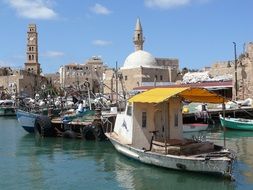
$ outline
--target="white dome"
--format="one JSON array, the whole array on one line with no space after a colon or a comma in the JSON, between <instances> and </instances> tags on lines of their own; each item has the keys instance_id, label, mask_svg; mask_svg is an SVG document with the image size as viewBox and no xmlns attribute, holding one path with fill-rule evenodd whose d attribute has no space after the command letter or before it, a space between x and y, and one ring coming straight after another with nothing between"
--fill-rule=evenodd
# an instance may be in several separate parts
<instances>
[{"instance_id":1,"label":"white dome","mask_svg":"<svg viewBox=\"0 0 253 190\"><path fill-rule=\"evenodd\" d=\"M126 59L124 63L124 65L122 69L126 69L142 67L156 67L158 66L156 61L154 57L149 53L145 51L141 50L138 50L129 55Z\"/></svg>"}]
</instances>

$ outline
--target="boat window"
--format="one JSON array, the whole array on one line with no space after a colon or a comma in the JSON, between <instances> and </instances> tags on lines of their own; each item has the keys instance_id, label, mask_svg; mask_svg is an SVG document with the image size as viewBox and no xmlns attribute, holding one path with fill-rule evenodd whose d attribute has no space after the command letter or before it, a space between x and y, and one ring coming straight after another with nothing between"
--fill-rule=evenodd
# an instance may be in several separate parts
<instances>
[{"instance_id":1,"label":"boat window","mask_svg":"<svg viewBox=\"0 0 253 190\"><path fill-rule=\"evenodd\" d=\"M145 128L147 127L147 112L142 112L142 127Z\"/></svg>"},{"instance_id":2,"label":"boat window","mask_svg":"<svg viewBox=\"0 0 253 190\"><path fill-rule=\"evenodd\" d=\"M132 106L127 106L127 114L128 116L132 116Z\"/></svg>"},{"instance_id":3,"label":"boat window","mask_svg":"<svg viewBox=\"0 0 253 190\"><path fill-rule=\"evenodd\" d=\"M178 114L176 112L174 119L174 126L177 127L178 127Z\"/></svg>"}]
</instances>

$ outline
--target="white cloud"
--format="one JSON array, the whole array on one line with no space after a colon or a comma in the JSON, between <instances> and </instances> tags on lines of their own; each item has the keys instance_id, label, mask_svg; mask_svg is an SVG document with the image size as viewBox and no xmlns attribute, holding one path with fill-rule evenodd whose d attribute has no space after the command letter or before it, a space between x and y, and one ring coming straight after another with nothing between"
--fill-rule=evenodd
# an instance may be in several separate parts
<instances>
[{"instance_id":1,"label":"white cloud","mask_svg":"<svg viewBox=\"0 0 253 190\"><path fill-rule=\"evenodd\" d=\"M148 7L155 8L155 7L163 9L166 9L175 7L182 6L186 5L192 2L194 0L145 0L145 5Z\"/></svg>"},{"instance_id":2,"label":"white cloud","mask_svg":"<svg viewBox=\"0 0 253 190\"><path fill-rule=\"evenodd\" d=\"M107 15L111 13L111 11L109 9L104 6L100 4L96 3L93 7L90 8L91 11L97 14Z\"/></svg>"},{"instance_id":3,"label":"white cloud","mask_svg":"<svg viewBox=\"0 0 253 190\"><path fill-rule=\"evenodd\" d=\"M56 12L52 9L49 7L53 4L51 0L6 0L9 5L16 10L18 15L25 18L34 19L52 19L56 17L57 16Z\"/></svg>"},{"instance_id":4,"label":"white cloud","mask_svg":"<svg viewBox=\"0 0 253 190\"><path fill-rule=\"evenodd\" d=\"M99 46L107 46L113 43L111 41L99 40L95 40L91 43L94 45Z\"/></svg>"},{"instance_id":5,"label":"white cloud","mask_svg":"<svg viewBox=\"0 0 253 190\"><path fill-rule=\"evenodd\" d=\"M59 51L48 51L44 53L42 53L43 58L44 57L60 57L64 56L64 53Z\"/></svg>"}]
</instances>

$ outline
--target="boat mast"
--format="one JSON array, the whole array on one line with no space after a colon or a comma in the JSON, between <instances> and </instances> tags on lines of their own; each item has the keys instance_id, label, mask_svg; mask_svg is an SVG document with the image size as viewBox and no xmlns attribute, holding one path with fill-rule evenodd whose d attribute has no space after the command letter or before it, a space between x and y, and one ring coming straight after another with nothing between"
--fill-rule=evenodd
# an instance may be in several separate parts
<instances>
[{"instance_id":1,"label":"boat mast","mask_svg":"<svg viewBox=\"0 0 253 190\"><path fill-rule=\"evenodd\" d=\"M225 132L226 130L224 125L223 128L223 137L224 145L224 149L226 146L226 139ZM223 101L222 106L223 116L224 121L225 119L225 107L224 98Z\"/></svg>"}]
</instances>

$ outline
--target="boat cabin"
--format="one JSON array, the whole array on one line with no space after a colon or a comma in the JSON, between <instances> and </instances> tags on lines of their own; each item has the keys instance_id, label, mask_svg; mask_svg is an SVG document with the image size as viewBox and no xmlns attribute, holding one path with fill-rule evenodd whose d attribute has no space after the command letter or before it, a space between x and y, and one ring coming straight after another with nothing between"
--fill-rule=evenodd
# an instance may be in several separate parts
<instances>
[{"instance_id":1,"label":"boat cabin","mask_svg":"<svg viewBox=\"0 0 253 190\"><path fill-rule=\"evenodd\" d=\"M127 144L139 149L150 150L153 141L172 144L177 144L184 140L183 135L182 101L184 100L193 102L218 103L227 101L222 97L203 88L187 88L155 88L135 96L129 99L125 112L117 115L114 131L117 134L118 138L122 144Z\"/></svg>"}]
</instances>

